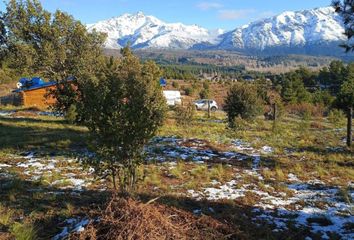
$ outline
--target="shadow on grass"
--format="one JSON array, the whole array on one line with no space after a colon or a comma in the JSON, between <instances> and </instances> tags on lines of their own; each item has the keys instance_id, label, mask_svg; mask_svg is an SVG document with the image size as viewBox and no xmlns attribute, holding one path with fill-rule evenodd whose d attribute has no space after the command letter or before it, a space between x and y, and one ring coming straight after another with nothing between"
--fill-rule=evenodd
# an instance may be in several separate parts
<instances>
[{"instance_id":1,"label":"shadow on grass","mask_svg":"<svg viewBox=\"0 0 354 240\"><path fill-rule=\"evenodd\" d=\"M0 201L2 206L14 210L13 221L22 221L24 216L26 221L33 222L37 231L38 239L50 239L61 231L59 224L68 219L78 217L85 217L94 211L101 212L98 210L103 208L111 195L111 192L93 191L89 190L83 191L63 190L36 182L21 180L16 174L11 177L5 178L0 178ZM10 228L0 224L0 229L6 232Z\"/></svg>"},{"instance_id":2,"label":"shadow on grass","mask_svg":"<svg viewBox=\"0 0 354 240\"><path fill-rule=\"evenodd\" d=\"M43 119L39 118L23 117L16 117L12 118L4 117L0 117L0 119L2 122L19 123L36 123L57 124L67 124L67 122L63 119Z\"/></svg>"},{"instance_id":3,"label":"shadow on grass","mask_svg":"<svg viewBox=\"0 0 354 240\"><path fill-rule=\"evenodd\" d=\"M353 151L350 149L346 147L339 146L339 147L328 148L324 148L313 146L309 146L307 147L303 147L296 150L299 152L310 152L323 155L331 154L335 153L346 154L353 154Z\"/></svg>"},{"instance_id":4,"label":"shadow on grass","mask_svg":"<svg viewBox=\"0 0 354 240\"><path fill-rule=\"evenodd\" d=\"M86 133L72 128L48 128L44 126L43 127L38 124L38 126L27 126L12 124L1 124L5 122L13 123L13 121L22 122L26 123L35 119L10 119L0 118L0 150L7 149L14 149L23 151L27 151L36 148L46 149L51 150L49 149L55 150L60 149L64 150L72 148L79 148L85 146Z\"/></svg>"}]
</instances>

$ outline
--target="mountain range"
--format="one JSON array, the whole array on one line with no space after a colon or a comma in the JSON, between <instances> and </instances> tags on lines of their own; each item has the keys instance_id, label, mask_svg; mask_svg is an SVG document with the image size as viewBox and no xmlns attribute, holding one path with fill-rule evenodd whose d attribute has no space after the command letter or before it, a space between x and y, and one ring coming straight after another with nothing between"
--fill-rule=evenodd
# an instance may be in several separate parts
<instances>
[{"instance_id":1,"label":"mountain range","mask_svg":"<svg viewBox=\"0 0 354 240\"><path fill-rule=\"evenodd\" d=\"M135 49L172 49L215 50L233 50L246 53L264 54L271 53L284 53L288 54L297 53L303 54L336 55L344 52L337 46L346 40L344 34L344 25L340 16L336 13L332 7L326 7L308 10L298 11L288 11L273 17L265 18L240 27L230 31L225 31L221 29L211 30L195 25L187 25L180 23L166 23L153 16L148 16L141 12L134 14L128 14L95 23L86 25L89 31L96 30L107 34L107 39L105 44L105 48L110 49L118 49L128 44Z\"/></svg>"}]
</instances>

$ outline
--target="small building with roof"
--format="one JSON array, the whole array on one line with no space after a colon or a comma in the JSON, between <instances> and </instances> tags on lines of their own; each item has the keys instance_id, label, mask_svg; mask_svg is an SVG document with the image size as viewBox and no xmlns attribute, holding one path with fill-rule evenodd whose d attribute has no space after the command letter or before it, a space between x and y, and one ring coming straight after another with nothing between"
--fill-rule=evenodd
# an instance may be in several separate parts
<instances>
[{"instance_id":1,"label":"small building with roof","mask_svg":"<svg viewBox=\"0 0 354 240\"><path fill-rule=\"evenodd\" d=\"M36 77L31 79L23 78L17 83L17 89L11 92L12 94L2 98L1 104L10 104L18 106L30 107L47 108L54 104L57 100L53 97L48 95L50 91L56 88L56 82L44 82L40 77Z\"/></svg>"}]
</instances>

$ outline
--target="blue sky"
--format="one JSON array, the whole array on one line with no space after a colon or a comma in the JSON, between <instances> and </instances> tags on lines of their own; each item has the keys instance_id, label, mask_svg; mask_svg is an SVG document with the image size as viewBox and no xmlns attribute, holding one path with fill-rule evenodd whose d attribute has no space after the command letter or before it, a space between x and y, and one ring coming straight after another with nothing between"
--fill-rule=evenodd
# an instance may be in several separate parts
<instances>
[{"instance_id":1,"label":"blue sky","mask_svg":"<svg viewBox=\"0 0 354 240\"><path fill-rule=\"evenodd\" d=\"M100 0L40 0L45 8L52 12L58 9L68 12L84 23L91 23L117 16L126 13L133 13L141 11L148 15L153 15L166 22L181 22L187 24L196 24L203 27L211 29L220 28L230 30L254 20L265 17L270 16L289 10L300 10L326 6L330 5L331 0L255 0L251 1L241 0L175 0ZM1 9L4 9L4 5L1 0Z\"/></svg>"}]
</instances>

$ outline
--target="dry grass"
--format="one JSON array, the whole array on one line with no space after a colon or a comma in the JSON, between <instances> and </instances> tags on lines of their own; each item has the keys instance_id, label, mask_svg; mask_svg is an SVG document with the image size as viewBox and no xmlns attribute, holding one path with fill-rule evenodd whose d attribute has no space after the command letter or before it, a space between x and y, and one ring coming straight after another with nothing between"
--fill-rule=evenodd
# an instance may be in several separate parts
<instances>
[{"instance_id":1,"label":"dry grass","mask_svg":"<svg viewBox=\"0 0 354 240\"><path fill-rule=\"evenodd\" d=\"M199 218L188 212L158 204L151 203L144 203L129 199L118 198L114 197L109 203L98 223L91 223L84 232L72 237L72 239L100 239L104 240L113 239L121 240L126 239L143 239L147 240L178 239L230 239L236 237L230 227L218 221L206 216Z\"/></svg>"}]
</instances>

